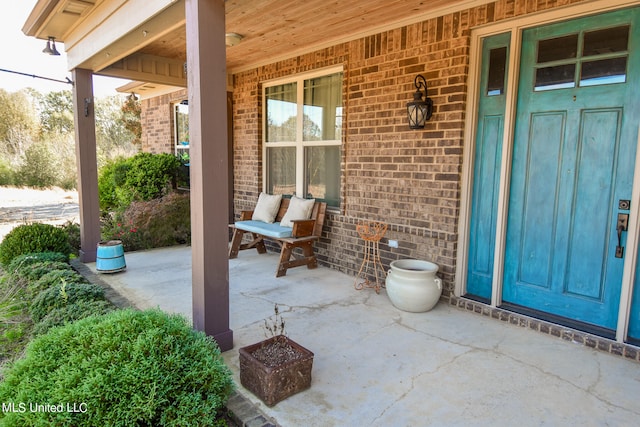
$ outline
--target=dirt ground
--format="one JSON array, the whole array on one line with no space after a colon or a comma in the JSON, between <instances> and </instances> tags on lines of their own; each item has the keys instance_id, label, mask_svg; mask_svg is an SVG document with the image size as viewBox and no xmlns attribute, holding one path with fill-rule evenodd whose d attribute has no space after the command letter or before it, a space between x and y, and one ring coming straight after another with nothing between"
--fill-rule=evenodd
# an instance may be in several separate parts
<instances>
[{"instance_id":1,"label":"dirt ground","mask_svg":"<svg viewBox=\"0 0 640 427\"><path fill-rule=\"evenodd\" d=\"M61 224L71 220L79 223L78 191L68 191L57 188L38 190L29 188L7 187L0 187L0 241L15 227L22 224L32 222L40 222L52 224Z\"/></svg>"}]
</instances>

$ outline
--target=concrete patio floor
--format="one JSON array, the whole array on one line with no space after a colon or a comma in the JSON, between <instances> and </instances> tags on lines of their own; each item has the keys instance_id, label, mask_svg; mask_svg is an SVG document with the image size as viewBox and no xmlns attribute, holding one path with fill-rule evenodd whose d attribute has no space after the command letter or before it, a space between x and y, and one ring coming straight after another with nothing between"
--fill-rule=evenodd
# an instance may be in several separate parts
<instances>
[{"instance_id":1,"label":"concrete patio floor","mask_svg":"<svg viewBox=\"0 0 640 427\"><path fill-rule=\"evenodd\" d=\"M371 289L356 291L353 286L354 278L327 268L309 270L303 267L289 270L285 277L274 278L278 255L244 251L230 263L230 326L234 334L234 349L223 354L237 384L238 393L248 399L273 422L283 426L569 426L637 426L640 418L640 367L638 363L466 311L441 302L428 313L409 313L398 310L390 302L384 290L378 295ZM238 348L264 340L263 320L272 315L276 302L285 318L288 336L315 353L311 388L268 408L239 384ZM174 247L126 254L127 271L114 274L98 274L100 278L138 308L159 307L164 310L191 316L191 247ZM96 264L86 264L94 273Z\"/></svg>"}]
</instances>

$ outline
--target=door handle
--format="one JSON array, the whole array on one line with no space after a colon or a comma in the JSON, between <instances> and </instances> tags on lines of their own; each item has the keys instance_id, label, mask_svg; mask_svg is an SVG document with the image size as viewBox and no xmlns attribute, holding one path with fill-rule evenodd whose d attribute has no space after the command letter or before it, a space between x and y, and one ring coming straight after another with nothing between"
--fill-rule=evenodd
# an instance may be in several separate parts
<instances>
[{"instance_id":1,"label":"door handle","mask_svg":"<svg viewBox=\"0 0 640 427\"><path fill-rule=\"evenodd\" d=\"M618 245L616 246L615 257L618 258L622 258L624 254L624 248L622 245L622 232L627 231L628 227L628 222L629 214L625 214L619 213L618 215L617 222L616 231L617 229Z\"/></svg>"}]
</instances>

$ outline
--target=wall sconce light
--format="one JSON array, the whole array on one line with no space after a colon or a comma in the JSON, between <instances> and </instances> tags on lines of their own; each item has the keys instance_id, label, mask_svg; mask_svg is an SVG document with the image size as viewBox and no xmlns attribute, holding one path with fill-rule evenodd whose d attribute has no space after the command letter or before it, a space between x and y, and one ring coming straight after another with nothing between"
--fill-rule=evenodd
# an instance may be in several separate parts
<instances>
[{"instance_id":1,"label":"wall sconce light","mask_svg":"<svg viewBox=\"0 0 640 427\"><path fill-rule=\"evenodd\" d=\"M58 56L60 55L59 51L57 51L55 44L55 37L54 37L49 36L47 42L46 41L46 46L42 51L42 52L53 56Z\"/></svg>"},{"instance_id":2,"label":"wall sconce light","mask_svg":"<svg viewBox=\"0 0 640 427\"><path fill-rule=\"evenodd\" d=\"M431 118L433 110L433 103L432 99L428 98L428 92L426 80L422 75L417 75L414 81L416 91L413 95L413 101L407 103L407 110L409 125L410 129L421 129L425 127L425 122ZM424 88L424 101L421 88Z\"/></svg>"}]
</instances>

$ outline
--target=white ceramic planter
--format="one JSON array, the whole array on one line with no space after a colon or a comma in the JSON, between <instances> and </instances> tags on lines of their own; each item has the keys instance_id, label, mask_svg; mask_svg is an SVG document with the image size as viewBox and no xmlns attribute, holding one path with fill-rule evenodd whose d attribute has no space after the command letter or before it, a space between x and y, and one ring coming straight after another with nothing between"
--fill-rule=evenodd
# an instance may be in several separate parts
<instances>
[{"instance_id":1,"label":"white ceramic planter","mask_svg":"<svg viewBox=\"0 0 640 427\"><path fill-rule=\"evenodd\" d=\"M425 312L431 310L438 302L442 292L442 284L441 279L435 276L439 268L438 265L427 261L410 259L391 261L386 280L386 290L389 297L394 306L401 310L411 312Z\"/></svg>"}]
</instances>

